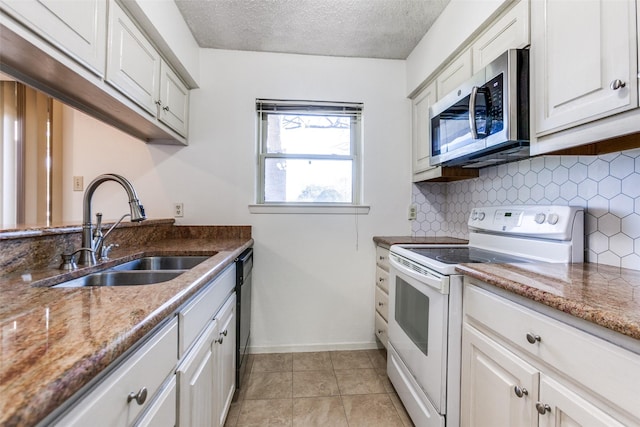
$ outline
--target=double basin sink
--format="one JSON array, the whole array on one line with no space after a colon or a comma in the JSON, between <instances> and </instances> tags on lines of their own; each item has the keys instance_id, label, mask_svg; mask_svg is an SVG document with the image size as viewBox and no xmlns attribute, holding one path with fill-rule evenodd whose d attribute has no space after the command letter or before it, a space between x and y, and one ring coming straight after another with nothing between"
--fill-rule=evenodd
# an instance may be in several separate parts
<instances>
[{"instance_id":1,"label":"double basin sink","mask_svg":"<svg viewBox=\"0 0 640 427\"><path fill-rule=\"evenodd\" d=\"M105 270L67 281L54 286L55 287L75 287L98 286L125 286L155 284L165 282L175 278L189 269L194 267L209 258L211 256L153 256L151 257L145 257L123 263Z\"/></svg>"}]
</instances>

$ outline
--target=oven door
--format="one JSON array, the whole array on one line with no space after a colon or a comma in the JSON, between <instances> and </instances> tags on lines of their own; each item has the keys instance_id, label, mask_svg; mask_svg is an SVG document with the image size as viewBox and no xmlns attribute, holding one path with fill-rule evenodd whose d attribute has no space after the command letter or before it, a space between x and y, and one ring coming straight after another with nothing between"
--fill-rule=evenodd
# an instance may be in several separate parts
<instances>
[{"instance_id":1,"label":"oven door","mask_svg":"<svg viewBox=\"0 0 640 427\"><path fill-rule=\"evenodd\" d=\"M447 342L449 290L449 277L425 270L415 265L411 268L401 264L397 261L412 262L391 254L390 289L389 341L403 362L436 409L441 415L446 413Z\"/></svg>"}]
</instances>

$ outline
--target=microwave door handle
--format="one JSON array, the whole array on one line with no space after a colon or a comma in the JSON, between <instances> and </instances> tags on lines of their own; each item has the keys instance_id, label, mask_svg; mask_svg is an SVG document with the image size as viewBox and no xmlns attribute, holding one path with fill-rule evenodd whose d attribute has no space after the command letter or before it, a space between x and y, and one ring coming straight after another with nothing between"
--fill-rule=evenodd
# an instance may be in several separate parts
<instances>
[{"instance_id":1,"label":"microwave door handle","mask_svg":"<svg viewBox=\"0 0 640 427\"><path fill-rule=\"evenodd\" d=\"M478 87L474 86L471 91L469 102L469 122L472 139L478 139L475 111L476 99L478 91Z\"/></svg>"}]
</instances>

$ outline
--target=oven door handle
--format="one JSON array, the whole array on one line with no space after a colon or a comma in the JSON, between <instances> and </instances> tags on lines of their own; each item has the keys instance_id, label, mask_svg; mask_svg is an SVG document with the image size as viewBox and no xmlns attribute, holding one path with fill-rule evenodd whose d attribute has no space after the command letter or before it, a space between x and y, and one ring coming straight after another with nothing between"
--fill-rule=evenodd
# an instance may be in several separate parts
<instances>
[{"instance_id":1,"label":"oven door handle","mask_svg":"<svg viewBox=\"0 0 640 427\"><path fill-rule=\"evenodd\" d=\"M449 294L449 283L448 276L441 275L429 271L417 264L403 258L401 258L394 254L390 254L389 260L393 267L400 272L414 278L420 282L432 288L437 289L441 294ZM402 259L402 262L397 261ZM407 263L406 265L402 263Z\"/></svg>"}]
</instances>

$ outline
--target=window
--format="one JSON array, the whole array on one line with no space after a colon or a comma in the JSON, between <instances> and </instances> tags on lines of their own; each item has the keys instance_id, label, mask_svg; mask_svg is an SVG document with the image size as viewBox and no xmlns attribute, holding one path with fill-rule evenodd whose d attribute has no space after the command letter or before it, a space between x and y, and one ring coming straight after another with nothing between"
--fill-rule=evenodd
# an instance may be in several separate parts
<instances>
[{"instance_id":1,"label":"window","mask_svg":"<svg viewBox=\"0 0 640 427\"><path fill-rule=\"evenodd\" d=\"M339 103L304 101L258 100L256 104L258 123L259 169L258 204L333 205L357 205L360 201L360 161L358 156L361 142L361 121L362 103Z\"/></svg>"}]
</instances>

